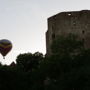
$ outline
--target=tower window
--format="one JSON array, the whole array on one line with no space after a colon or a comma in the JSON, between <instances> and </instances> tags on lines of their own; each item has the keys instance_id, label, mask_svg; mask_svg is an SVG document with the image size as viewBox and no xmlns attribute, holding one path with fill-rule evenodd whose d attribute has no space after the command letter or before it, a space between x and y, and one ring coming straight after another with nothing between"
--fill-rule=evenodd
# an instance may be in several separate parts
<instances>
[{"instance_id":1,"label":"tower window","mask_svg":"<svg viewBox=\"0 0 90 90\"><path fill-rule=\"evenodd\" d=\"M68 13L68 16L71 16L71 13Z\"/></svg>"},{"instance_id":2,"label":"tower window","mask_svg":"<svg viewBox=\"0 0 90 90\"><path fill-rule=\"evenodd\" d=\"M83 30L82 33L83 34L86 32Z\"/></svg>"},{"instance_id":3,"label":"tower window","mask_svg":"<svg viewBox=\"0 0 90 90\"><path fill-rule=\"evenodd\" d=\"M55 39L55 33L52 34L52 39Z\"/></svg>"},{"instance_id":4,"label":"tower window","mask_svg":"<svg viewBox=\"0 0 90 90\"><path fill-rule=\"evenodd\" d=\"M84 42L85 41L83 37L82 41Z\"/></svg>"}]
</instances>

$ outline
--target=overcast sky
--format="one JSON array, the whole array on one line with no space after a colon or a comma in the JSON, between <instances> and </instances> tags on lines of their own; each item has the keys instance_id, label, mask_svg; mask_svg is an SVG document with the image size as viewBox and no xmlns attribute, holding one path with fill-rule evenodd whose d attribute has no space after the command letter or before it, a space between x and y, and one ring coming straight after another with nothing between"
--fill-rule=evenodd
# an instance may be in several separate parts
<instances>
[{"instance_id":1,"label":"overcast sky","mask_svg":"<svg viewBox=\"0 0 90 90\"><path fill-rule=\"evenodd\" d=\"M11 62L16 60L17 55L19 55L21 53L25 53L29 52L33 53L38 51L43 53L44 55L46 52L45 35L46 30L47 32L47 18L56 14L63 11L73 11L90 9L90 0L0 0L0 39L8 39L13 43L13 47L11 52L7 55L5 61L0 54L0 61L4 64L10 64Z\"/></svg>"}]
</instances>

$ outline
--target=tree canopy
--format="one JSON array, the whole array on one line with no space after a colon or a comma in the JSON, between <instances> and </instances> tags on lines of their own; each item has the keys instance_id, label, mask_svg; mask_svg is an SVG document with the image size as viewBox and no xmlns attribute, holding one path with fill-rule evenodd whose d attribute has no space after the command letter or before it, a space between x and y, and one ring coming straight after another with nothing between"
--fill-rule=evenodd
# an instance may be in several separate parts
<instances>
[{"instance_id":1,"label":"tree canopy","mask_svg":"<svg viewBox=\"0 0 90 90\"><path fill-rule=\"evenodd\" d=\"M54 40L51 47L53 54L50 56L49 57L45 56L41 53L37 52L33 54L31 53L24 53L17 56L16 63L12 62L10 66L0 64L0 89L3 90L7 89L8 90L12 89L13 90L21 90L19 89L26 90L90 90L90 69L90 49L86 49L84 48L84 44L81 39L80 41L75 35L70 34L69 36L65 37L61 36Z\"/></svg>"}]
</instances>

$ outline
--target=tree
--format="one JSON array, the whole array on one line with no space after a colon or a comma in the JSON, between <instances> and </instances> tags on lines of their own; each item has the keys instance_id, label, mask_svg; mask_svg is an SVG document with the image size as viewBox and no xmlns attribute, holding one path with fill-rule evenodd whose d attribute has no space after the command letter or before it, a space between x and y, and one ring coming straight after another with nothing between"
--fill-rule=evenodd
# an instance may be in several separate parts
<instances>
[{"instance_id":1,"label":"tree","mask_svg":"<svg viewBox=\"0 0 90 90\"><path fill-rule=\"evenodd\" d=\"M33 54L31 53L26 53L18 55L17 59L16 60L17 65L21 68L23 69L21 70L27 71L31 71L37 68L39 68L39 65L40 63L43 59L43 54L38 52L37 52Z\"/></svg>"},{"instance_id":2,"label":"tree","mask_svg":"<svg viewBox=\"0 0 90 90\"><path fill-rule=\"evenodd\" d=\"M83 42L76 38L76 36L72 35L70 35L66 37L60 37L56 40L53 42L52 47L52 52L53 52L52 56L48 57L46 57L44 61L41 63L40 68L37 73L37 74L34 75L36 75L36 79L33 80L37 80L33 86L36 85L38 85L38 87L42 89L44 88L46 90L67 90L65 89L74 90L83 90L87 89L88 90L90 89L89 85L90 81L89 75L90 75L89 71L90 67L89 62L90 64L90 49L86 50L83 45ZM46 85L40 83L43 82L48 79L47 78L49 79L49 83ZM39 87L39 85L42 85L44 87ZM40 89L36 89L34 90L38 90ZM39 78L43 77L42 78L42 79ZM37 77L38 74L38 78Z\"/></svg>"}]
</instances>

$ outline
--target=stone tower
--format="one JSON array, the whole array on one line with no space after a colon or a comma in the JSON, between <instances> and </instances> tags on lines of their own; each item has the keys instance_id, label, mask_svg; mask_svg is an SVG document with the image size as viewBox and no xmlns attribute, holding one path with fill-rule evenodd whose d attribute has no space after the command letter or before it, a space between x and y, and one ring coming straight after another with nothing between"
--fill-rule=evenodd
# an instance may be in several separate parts
<instances>
[{"instance_id":1,"label":"stone tower","mask_svg":"<svg viewBox=\"0 0 90 90\"><path fill-rule=\"evenodd\" d=\"M66 12L62 12L53 16L49 18L48 19L48 29L46 33L46 49L47 55L51 55L52 51L51 53L51 47L50 49L53 40L57 37L61 35L65 35L63 36L70 34L68 33L72 33L79 36L80 38L80 39L84 40L85 44L86 49L87 48L90 48L90 10L81 10L83 11L78 11Z\"/></svg>"}]
</instances>

